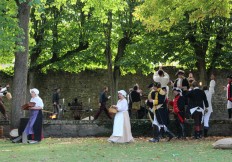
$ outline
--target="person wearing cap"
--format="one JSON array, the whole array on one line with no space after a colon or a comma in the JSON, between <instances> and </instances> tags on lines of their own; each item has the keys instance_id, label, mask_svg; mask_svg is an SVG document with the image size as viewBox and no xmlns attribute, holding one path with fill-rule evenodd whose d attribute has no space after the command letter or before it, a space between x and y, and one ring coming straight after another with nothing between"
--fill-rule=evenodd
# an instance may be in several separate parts
<instances>
[{"instance_id":1,"label":"person wearing cap","mask_svg":"<svg viewBox=\"0 0 232 162\"><path fill-rule=\"evenodd\" d=\"M127 93L123 90L119 90L121 91L118 91L118 95L119 101L118 99L117 105L113 105L113 106L117 111L117 112L114 119L113 132L108 141L114 143L125 143L132 142L134 141L133 137L132 137L130 120L128 110L128 104L126 98Z\"/></svg>"},{"instance_id":2,"label":"person wearing cap","mask_svg":"<svg viewBox=\"0 0 232 162\"><path fill-rule=\"evenodd\" d=\"M101 92L99 99L99 104L100 108L99 109L96 113L94 117L94 120L97 120L99 116L102 112L103 111L105 112L109 119L113 119L112 118L109 113L106 107L106 103L111 97L112 96L107 96L108 88L106 85L103 90L103 92Z\"/></svg>"},{"instance_id":3,"label":"person wearing cap","mask_svg":"<svg viewBox=\"0 0 232 162\"><path fill-rule=\"evenodd\" d=\"M173 87L176 87L181 89L182 90L182 94L185 99L185 103L186 107L185 105L186 118L189 118L190 114L189 107L187 107L188 103L188 99L186 98L186 94L187 94L190 87L188 79L184 76L185 72L182 70L178 70L178 72L176 74L177 78L178 77L173 84Z\"/></svg>"},{"instance_id":4,"label":"person wearing cap","mask_svg":"<svg viewBox=\"0 0 232 162\"><path fill-rule=\"evenodd\" d=\"M29 120L22 134L22 136L20 136L12 141L13 142L15 143L21 140L22 140L22 143L27 143L34 144L40 142L42 137L42 118L43 120L42 110L44 106L44 104L42 100L39 96L39 90L35 88L31 89L30 90L31 97L30 102L35 102L35 106L29 108L30 115L29 116ZM32 139L33 136L33 140L29 140L27 139Z\"/></svg>"},{"instance_id":5,"label":"person wearing cap","mask_svg":"<svg viewBox=\"0 0 232 162\"><path fill-rule=\"evenodd\" d=\"M168 73L165 72L162 68L162 66L160 66L158 71L155 72L153 76L154 83L155 82L157 82L161 84L161 87L166 89L166 94L168 98L169 90L168 83L170 82L170 78Z\"/></svg>"},{"instance_id":6,"label":"person wearing cap","mask_svg":"<svg viewBox=\"0 0 232 162\"><path fill-rule=\"evenodd\" d=\"M184 125L185 119L185 101L183 96L182 95L182 91L181 89L176 87L177 88L173 88L173 92L175 96L175 98L170 103L170 104L173 108L174 115L176 126L177 126L178 136L177 138L183 138L187 137L185 135L185 129Z\"/></svg>"},{"instance_id":7,"label":"person wearing cap","mask_svg":"<svg viewBox=\"0 0 232 162\"><path fill-rule=\"evenodd\" d=\"M149 111L153 113L154 118L153 119L150 117L151 122L152 120L153 134L153 138L148 141L151 142L159 142L159 140L161 133L162 128L164 132L167 133L168 137L169 137L168 141L169 141L175 136L167 127L167 126L169 122L168 111L166 101L166 96L165 92L161 89L161 84L156 82L151 84L147 87L151 89L151 91L148 96L147 104L149 108ZM149 114L150 116L150 113Z\"/></svg>"},{"instance_id":8,"label":"person wearing cap","mask_svg":"<svg viewBox=\"0 0 232 162\"><path fill-rule=\"evenodd\" d=\"M200 89L198 85L198 81L197 83L196 81L192 83L193 89L194 90L189 91L186 96L189 100L189 103L188 103L192 117L194 120L194 138L197 139L201 138L202 130L203 116L206 108L207 109L209 106L208 101L206 95L203 90Z\"/></svg>"},{"instance_id":9,"label":"person wearing cap","mask_svg":"<svg viewBox=\"0 0 232 162\"><path fill-rule=\"evenodd\" d=\"M188 79L184 77L185 72L183 70L179 70L176 74L177 78L178 77L175 81L173 85L173 87L176 87L181 89L183 94L184 97L187 92L189 88L189 84Z\"/></svg>"},{"instance_id":10,"label":"person wearing cap","mask_svg":"<svg viewBox=\"0 0 232 162\"><path fill-rule=\"evenodd\" d=\"M227 95L227 106L228 114L228 118L231 119L232 115L232 75L228 75L230 76L227 76L227 79L228 83L226 87L224 87L226 91Z\"/></svg>"}]
</instances>

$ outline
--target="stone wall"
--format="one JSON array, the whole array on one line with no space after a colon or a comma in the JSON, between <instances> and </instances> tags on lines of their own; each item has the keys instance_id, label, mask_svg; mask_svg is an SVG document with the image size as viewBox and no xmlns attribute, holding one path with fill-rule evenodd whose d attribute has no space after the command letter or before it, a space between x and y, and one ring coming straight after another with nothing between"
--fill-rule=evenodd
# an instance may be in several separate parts
<instances>
[{"instance_id":1,"label":"stone wall","mask_svg":"<svg viewBox=\"0 0 232 162\"><path fill-rule=\"evenodd\" d=\"M90 108L96 111L98 108L98 100L99 94L102 90L105 85L109 85L108 81L107 70L99 70L91 71L87 70L78 74L74 74L63 72L49 72L46 74L37 74L35 78L35 87L40 90L40 95L43 100L45 104L45 110L52 111L52 102L51 104L53 89L60 86L61 92L61 98L64 98L65 105L68 111L69 110L67 106L68 102L71 102L76 96L83 104L85 109ZM215 73L216 77L216 83L215 94L212 99L213 107L214 111L212 115L212 119L223 119L227 118L226 101L226 92L222 89L227 83L226 77L228 74L232 74L232 71L218 71ZM123 89L127 91L136 83L138 83L145 94L148 93L147 85L153 81L152 74L146 76L141 74L131 75L133 74L127 74L129 75L122 76L119 82L119 89ZM0 73L0 83L3 85L7 83L12 83L12 78L4 75ZM169 73L172 80L176 78L174 73L178 70L173 67L168 67L163 69ZM71 110L64 113L64 119L73 119L73 113ZM10 107L11 101L6 101L4 98L8 113L10 112ZM99 117L106 118L105 114L103 114ZM174 98L173 97L170 91L170 98ZM192 73L197 74L197 71ZM93 110L92 115L95 113Z\"/></svg>"},{"instance_id":2,"label":"stone wall","mask_svg":"<svg viewBox=\"0 0 232 162\"><path fill-rule=\"evenodd\" d=\"M101 120L93 121L73 120L44 120L43 128L44 138L51 137L77 137L96 136L94 137L103 136L108 137L112 134L113 128L113 120ZM211 120L210 123L209 136L232 136L232 121L227 119L228 120ZM145 118L141 120L131 120L131 127L132 135L135 137L143 136L147 136L152 137L152 131L151 122ZM187 120L185 124L185 128L186 136L191 137L193 134L194 127L193 120ZM9 137L10 127L9 122L1 122L0 120L0 124L3 128L3 137ZM171 119L170 125L170 129L173 133L177 135L177 131L176 129L175 122Z\"/></svg>"}]
</instances>

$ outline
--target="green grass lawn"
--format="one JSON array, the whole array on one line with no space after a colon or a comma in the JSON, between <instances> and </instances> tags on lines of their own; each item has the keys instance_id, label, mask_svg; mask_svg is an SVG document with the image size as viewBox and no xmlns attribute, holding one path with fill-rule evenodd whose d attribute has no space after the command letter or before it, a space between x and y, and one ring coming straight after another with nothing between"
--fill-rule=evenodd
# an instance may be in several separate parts
<instances>
[{"instance_id":1,"label":"green grass lawn","mask_svg":"<svg viewBox=\"0 0 232 162\"><path fill-rule=\"evenodd\" d=\"M123 144L116 144L108 143L106 138L96 138L93 137L89 138L45 138L41 143L37 144L12 144L9 140L5 139L0 139L0 162L65 162L88 161L124 161L128 162L141 161L164 161L171 162L169 161L188 162L203 162L207 161L224 162L232 162L232 150L220 150L212 148L212 143L214 143L217 138L212 138L205 140L194 140L190 139L186 140L172 140L171 142L167 142L164 140L158 143L150 143L146 141L150 138L135 138L135 143Z\"/></svg>"}]
</instances>

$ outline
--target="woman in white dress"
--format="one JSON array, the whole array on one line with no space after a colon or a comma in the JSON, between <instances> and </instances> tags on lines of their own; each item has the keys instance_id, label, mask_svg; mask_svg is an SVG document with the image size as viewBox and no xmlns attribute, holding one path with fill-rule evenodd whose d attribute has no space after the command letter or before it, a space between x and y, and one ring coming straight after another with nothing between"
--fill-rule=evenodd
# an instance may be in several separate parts
<instances>
[{"instance_id":1,"label":"woman in white dress","mask_svg":"<svg viewBox=\"0 0 232 162\"><path fill-rule=\"evenodd\" d=\"M114 106L117 110L118 111L115 116L114 121L113 129L113 133L108 140L109 142L116 143L122 143L133 142L134 140L132 136L131 129L130 121L128 111L128 104L126 98L126 93L124 90L120 90L119 92L118 90L118 97L119 99L116 106L115 104Z\"/></svg>"}]
</instances>

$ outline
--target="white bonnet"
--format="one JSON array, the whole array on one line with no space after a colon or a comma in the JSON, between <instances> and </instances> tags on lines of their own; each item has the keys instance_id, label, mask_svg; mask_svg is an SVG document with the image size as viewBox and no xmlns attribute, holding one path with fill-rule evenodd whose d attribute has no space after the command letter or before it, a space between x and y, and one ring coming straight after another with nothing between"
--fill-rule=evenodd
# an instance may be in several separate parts
<instances>
[{"instance_id":1,"label":"white bonnet","mask_svg":"<svg viewBox=\"0 0 232 162\"><path fill-rule=\"evenodd\" d=\"M127 94L124 90L121 90L117 92L120 93L121 93L125 98Z\"/></svg>"},{"instance_id":2,"label":"white bonnet","mask_svg":"<svg viewBox=\"0 0 232 162\"><path fill-rule=\"evenodd\" d=\"M34 92L36 95L39 95L39 90L35 88L31 88L33 89L30 89L30 93Z\"/></svg>"}]
</instances>

